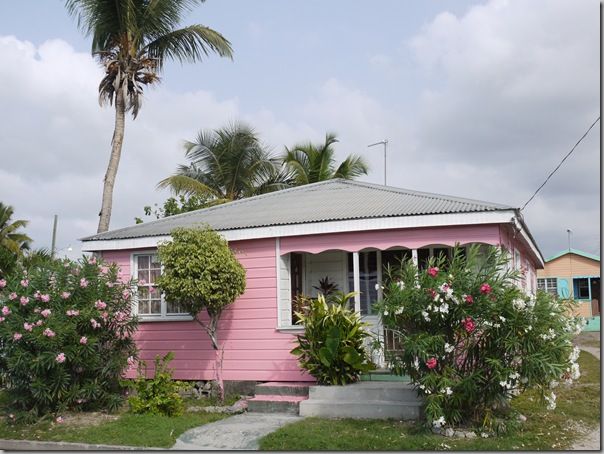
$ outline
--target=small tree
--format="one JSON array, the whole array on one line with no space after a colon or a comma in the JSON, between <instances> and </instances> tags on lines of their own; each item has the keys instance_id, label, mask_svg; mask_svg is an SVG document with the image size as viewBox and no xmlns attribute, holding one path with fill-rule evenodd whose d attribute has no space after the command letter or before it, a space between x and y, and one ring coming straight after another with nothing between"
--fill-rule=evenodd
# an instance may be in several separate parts
<instances>
[{"instance_id":1,"label":"small tree","mask_svg":"<svg viewBox=\"0 0 604 454\"><path fill-rule=\"evenodd\" d=\"M245 291L245 271L223 237L208 227L202 228L179 228L172 231L172 241L161 244L158 248L159 259L164 267L164 272L157 282L158 287L163 291L168 302L175 303L191 314L209 335L214 349L218 351L217 327L222 311ZM209 314L208 323L202 321L198 315L204 310Z\"/></svg>"}]
</instances>

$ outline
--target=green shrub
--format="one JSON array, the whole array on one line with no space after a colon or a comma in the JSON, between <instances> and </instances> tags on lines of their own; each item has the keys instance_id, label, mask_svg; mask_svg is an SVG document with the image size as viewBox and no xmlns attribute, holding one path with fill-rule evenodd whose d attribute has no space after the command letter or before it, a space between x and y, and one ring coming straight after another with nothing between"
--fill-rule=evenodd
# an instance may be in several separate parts
<instances>
[{"instance_id":1,"label":"green shrub","mask_svg":"<svg viewBox=\"0 0 604 454\"><path fill-rule=\"evenodd\" d=\"M569 382L578 377L577 351L572 348L571 339L580 327L579 320L569 316L568 306L545 293L527 294L516 285L520 276L517 272L509 270L507 255L497 248L491 247L481 256L478 247L472 246L465 257L457 247L449 264L443 259L429 261L428 270L418 270L411 261L402 262L401 267L390 269L384 291L384 299L378 306L385 327L394 332L398 345L385 353L390 366L396 373L409 375L426 402L425 412L428 422L438 427L448 424L472 423L490 427L496 416L509 408L508 401L527 388L537 388L550 409L555 408L555 394L550 390L563 380Z\"/></svg>"},{"instance_id":2,"label":"green shrub","mask_svg":"<svg viewBox=\"0 0 604 454\"><path fill-rule=\"evenodd\" d=\"M155 364L154 377L151 379L147 379L147 367L144 361L139 361L139 366L138 375L131 386L136 394L128 398L128 402L130 407L130 412L137 414L146 414L172 416L178 416L183 414L185 405L182 398L178 392L186 386L180 382L173 380L173 370L168 367L168 363L174 358L174 352L169 352L164 356L157 355L155 359Z\"/></svg>"},{"instance_id":3,"label":"green shrub","mask_svg":"<svg viewBox=\"0 0 604 454\"><path fill-rule=\"evenodd\" d=\"M24 270L17 269L11 276L0 280L0 340L2 347L0 366L10 399L9 410L17 416L30 419L68 409L116 409L123 401L120 375L137 356L135 343L131 336L137 328L137 319L131 315L131 282L121 283L118 279L118 268L114 265L109 266L93 257L75 262L67 260L52 260L36 262Z\"/></svg>"},{"instance_id":4,"label":"green shrub","mask_svg":"<svg viewBox=\"0 0 604 454\"><path fill-rule=\"evenodd\" d=\"M342 385L357 381L361 372L370 371L373 367L364 346L364 339L370 335L363 328L368 325L361 321L359 315L346 306L353 293L345 294L338 293L327 301L321 293L317 299L309 300L307 304L308 308L304 313L300 312L296 313L299 323L304 325L305 333L297 336L298 346L290 352L299 357L301 367L310 373L321 385Z\"/></svg>"}]
</instances>

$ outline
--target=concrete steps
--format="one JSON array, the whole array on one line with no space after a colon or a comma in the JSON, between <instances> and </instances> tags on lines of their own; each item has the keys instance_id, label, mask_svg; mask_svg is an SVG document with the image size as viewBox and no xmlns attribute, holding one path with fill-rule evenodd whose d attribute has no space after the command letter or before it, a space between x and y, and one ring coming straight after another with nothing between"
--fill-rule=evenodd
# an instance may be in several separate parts
<instances>
[{"instance_id":1,"label":"concrete steps","mask_svg":"<svg viewBox=\"0 0 604 454\"><path fill-rule=\"evenodd\" d=\"M261 384L255 386L255 397L248 400L248 412L253 413L282 413L298 415L300 402L308 399L310 383L300 382L270 382Z\"/></svg>"},{"instance_id":2,"label":"concrete steps","mask_svg":"<svg viewBox=\"0 0 604 454\"><path fill-rule=\"evenodd\" d=\"M370 419L396 419L401 420L418 419L422 416L423 402L410 384L398 382L381 382L371 381L342 386L314 386L310 388L309 399L300 402L300 416L311 416L341 418Z\"/></svg>"}]
</instances>

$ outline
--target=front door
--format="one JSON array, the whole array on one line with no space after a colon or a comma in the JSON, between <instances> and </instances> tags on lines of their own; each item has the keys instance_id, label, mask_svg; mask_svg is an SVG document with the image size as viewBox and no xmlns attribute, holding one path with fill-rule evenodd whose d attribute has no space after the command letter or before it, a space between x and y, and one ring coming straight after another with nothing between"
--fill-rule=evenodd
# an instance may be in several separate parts
<instances>
[{"instance_id":1,"label":"front door","mask_svg":"<svg viewBox=\"0 0 604 454\"><path fill-rule=\"evenodd\" d=\"M600 278L591 278L591 293L592 301L591 299L592 311L592 316L599 316L601 311L600 304Z\"/></svg>"}]
</instances>

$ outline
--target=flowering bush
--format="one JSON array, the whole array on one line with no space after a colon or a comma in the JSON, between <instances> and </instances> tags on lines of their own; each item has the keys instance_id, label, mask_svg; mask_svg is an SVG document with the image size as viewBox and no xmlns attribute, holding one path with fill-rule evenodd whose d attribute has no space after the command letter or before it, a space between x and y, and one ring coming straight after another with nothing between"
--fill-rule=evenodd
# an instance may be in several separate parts
<instances>
[{"instance_id":1,"label":"flowering bush","mask_svg":"<svg viewBox=\"0 0 604 454\"><path fill-rule=\"evenodd\" d=\"M400 267L388 270L388 282L384 287L384 300L378 304L384 325L395 333L399 345L385 354L390 366L397 374L407 374L426 401L425 414L428 423L436 427L461 423L481 423L489 427L498 410L508 408L507 401L527 388L539 388L550 409L555 408L555 394L551 391L561 380L568 383L579 377L578 350L572 348L571 339L582 328L579 319L570 316L566 303L557 301L546 293L538 292L536 296L527 294L515 285L518 274L509 270L507 255L493 246L482 256L477 246L472 246L465 257L457 247L449 264L443 259L431 261L427 270L418 270L411 261L403 262Z\"/></svg>"},{"instance_id":2,"label":"flowering bush","mask_svg":"<svg viewBox=\"0 0 604 454\"><path fill-rule=\"evenodd\" d=\"M35 417L68 409L115 409L121 401L120 375L136 355L136 347L130 335L136 330L138 321L131 314L131 283L120 283L117 277L117 267L104 264L94 258L73 261L52 261L14 273L11 277L0 280L0 340L2 347L0 367L11 401L10 405L13 411L24 416Z\"/></svg>"}]
</instances>

